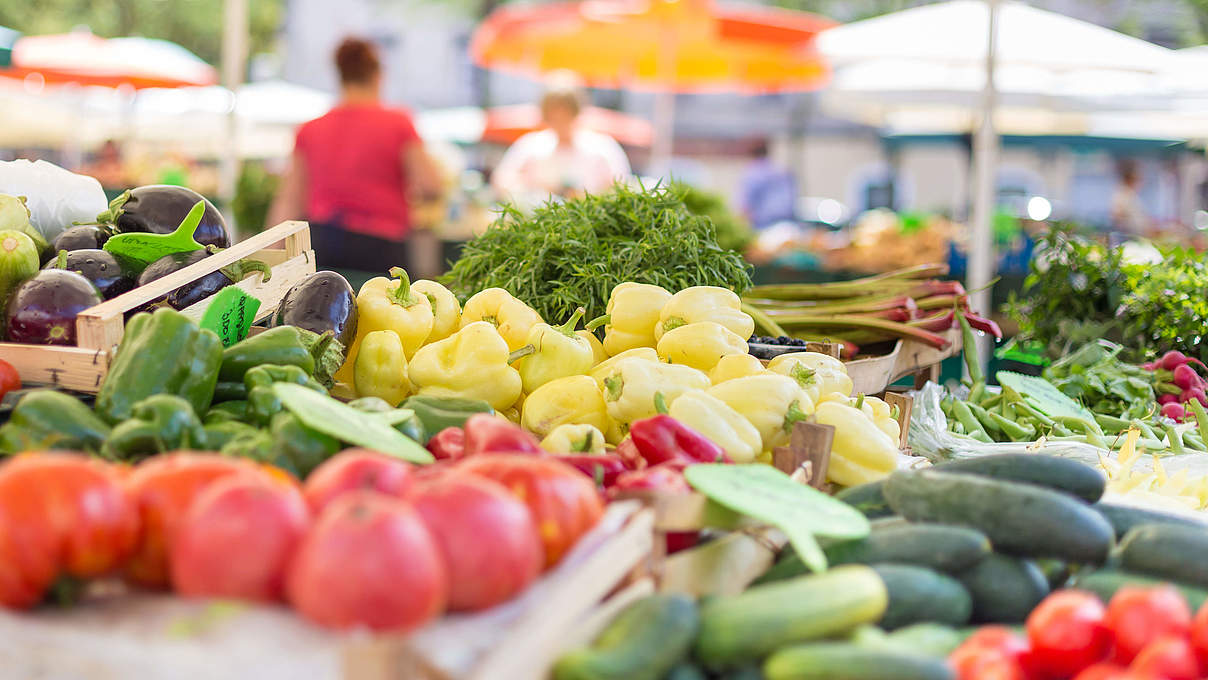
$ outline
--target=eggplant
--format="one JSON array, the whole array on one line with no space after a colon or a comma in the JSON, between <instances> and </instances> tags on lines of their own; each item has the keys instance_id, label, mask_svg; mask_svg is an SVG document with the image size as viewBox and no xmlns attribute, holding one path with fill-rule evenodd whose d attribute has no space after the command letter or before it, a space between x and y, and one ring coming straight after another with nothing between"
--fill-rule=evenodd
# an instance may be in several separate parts
<instances>
[{"instance_id":1,"label":"eggplant","mask_svg":"<svg viewBox=\"0 0 1208 680\"><path fill-rule=\"evenodd\" d=\"M134 270L111 253L98 249L83 249L79 250L61 250L58 257L44 266L43 270L56 269L64 269L80 273L94 284L104 299L108 300L134 288L137 276Z\"/></svg>"},{"instance_id":2,"label":"eggplant","mask_svg":"<svg viewBox=\"0 0 1208 680\"><path fill-rule=\"evenodd\" d=\"M20 343L54 345L74 345L76 341L76 318L79 312L101 303L101 295L92 282L77 272L60 269L47 269L40 272L17 288L8 302L6 313L7 336L9 340Z\"/></svg>"},{"instance_id":3,"label":"eggplant","mask_svg":"<svg viewBox=\"0 0 1208 680\"><path fill-rule=\"evenodd\" d=\"M51 245L51 251L56 254L63 250L71 251L91 249L100 249L111 235L109 230L98 225L77 225L62 232L54 239Z\"/></svg>"},{"instance_id":4,"label":"eggplant","mask_svg":"<svg viewBox=\"0 0 1208 680\"><path fill-rule=\"evenodd\" d=\"M109 210L98 216L98 222L112 225L117 233L142 232L160 234L168 234L176 230L198 201L205 201L205 211L194 235L194 240L203 246L225 248L231 245L232 239L224 218L211 202L193 190L183 187L168 185L149 185L128 190L114 199L109 206Z\"/></svg>"},{"instance_id":5,"label":"eggplant","mask_svg":"<svg viewBox=\"0 0 1208 680\"><path fill-rule=\"evenodd\" d=\"M216 293L220 290L239 281L254 272L262 272L266 281L271 277L271 271L265 263L257 260L244 259L205 275L141 306L135 311L147 311L160 306L169 306L177 310L183 309ZM209 248L187 252L177 253L163 256L147 266L139 276L136 284L140 287L203 260L214 253Z\"/></svg>"},{"instance_id":6,"label":"eggplant","mask_svg":"<svg viewBox=\"0 0 1208 680\"><path fill-rule=\"evenodd\" d=\"M320 271L309 276L291 288L284 296L273 319L273 326L291 325L320 334L330 330L345 348L350 347L356 335L358 315L355 294L351 285L342 275L331 271Z\"/></svg>"}]
</instances>

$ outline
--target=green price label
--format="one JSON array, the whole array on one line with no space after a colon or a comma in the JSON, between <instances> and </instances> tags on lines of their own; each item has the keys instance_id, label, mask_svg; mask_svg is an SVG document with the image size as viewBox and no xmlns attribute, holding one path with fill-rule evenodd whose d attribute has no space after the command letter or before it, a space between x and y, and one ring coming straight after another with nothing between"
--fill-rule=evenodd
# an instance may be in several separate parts
<instances>
[{"instance_id":1,"label":"green price label","mask_svg":"<svg viewBox=\"0 0 1208 680\"><path fill-rule=\"evenodd\" d=\"M260 300L247 294L235 286L228 286L214 295L204 313L200 322L201 327L215 332L221 339L224 347L228 347L246 337L261 305Z\"/></svg>"},{"instance_id":2,"label":"green price label","mask_svg":"<svg viewBox=\"0 0 1208 680\"><path fill-rule=\"evenodd\" d=\"M119 234L108 239L102 247L106 251L125 259L138 262L145 267L161 257L172 254L199 250L204 247L194 240L194 234L204 214L205 206L203 201L199 201L190 211L179 227L171 233L167 234L133 233Z\"/></svg>"}]
</instances>

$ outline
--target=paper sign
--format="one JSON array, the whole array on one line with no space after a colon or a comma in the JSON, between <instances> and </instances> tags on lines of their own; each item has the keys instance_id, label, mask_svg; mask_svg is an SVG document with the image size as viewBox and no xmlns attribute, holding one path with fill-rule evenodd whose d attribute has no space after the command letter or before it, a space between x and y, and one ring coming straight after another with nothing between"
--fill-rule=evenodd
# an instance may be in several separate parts
<instances>
[{"instance_id":1,"label":"paper sign","mask_svg":"<svg viewBox=\"0 0 1208 680\"><path fill-rule=\"evenodd\" d=\"M773 526L783 531L804 563L813 571L820 572L827 568L826 557L814 537L819 536L843 539L860 539L869 534L869 521L854 508L821 492L793 481L790 477L770 466L763 464L732 465L728 464L698 464L685 468L685 477L690 484L713 501Z\"/></svg>"},{"instance_id":2,"label":"paper sign","mask_svg":"<svg viewBox=\"0 0 1208 680\"><path fill-rule=\"evenodd\" d=\"M245 338L261 305L260 300L247 294L235 286L227 286L212 297L200 321L201 328L211 330L221 338L224 347L228 347Z\"/></svg>"},{"instance_id":3,"label":"paper sign","mask_svg":"<svg viewBox=\"0 0 1208 680\"><path fill-rule=\"evenodd\" d=\"M181 252L189 252L202 249L202 245L196 242L193 237L205 211L204 201L199 201L190 211L179 227L170 234L130 233L115 235L108 239L102 247L106 251L125 259L137 262L145 267L163 256Z\"/></svg>"}]
</instances>

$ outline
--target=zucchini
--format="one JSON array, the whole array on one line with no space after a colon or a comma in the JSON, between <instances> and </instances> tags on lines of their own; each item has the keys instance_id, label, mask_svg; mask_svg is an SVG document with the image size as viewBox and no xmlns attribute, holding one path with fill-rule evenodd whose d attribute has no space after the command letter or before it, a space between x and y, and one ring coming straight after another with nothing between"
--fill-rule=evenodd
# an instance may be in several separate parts
<instances>
[{"instance_id":1,"label":"zucchini","mask_svg":"<svg viewBox=\"0 0 1208 680\"><path fill-rule=\"evenodd\" d=\"M973 608L970 595L960 582L951 577L923 567L900 564L877 564L872 566L884 582L889 595L886 611L879 624L885 630L892 630L916 623L933 622L956 626L968 623Z\"/></svg>"},{"instance_id":2,"label":"zucchini","mask_svg":"<svg viewBox=\"0 0 1208 680\"><path fill-rule=\"evenodd\" d=\"M1050 591L1049 585L1042 571L1032 562L998 554L992 554L977 565L957 575L958 579L971 595L973 607L972 620L977 623L1022 623L1035 606L1039 604Z\"/></svg>"},{"instance_id":3,"label":"zucchini","mask_svg":"<svg viewBox=\"0 0 1208 680\"><path fill-rule=\"evenodd\" d=\"M884 479L859 485L849 487L835 494L835 498L844 502L858 510L868 518L873 519L888 516L893 514L883 494Z\"/></svg>"},{"instance_id":4,"label":"zucchini","mask_svg":"<svg viewBox=\"0 0 1208 680\"><path fill-rule=\"evenodd\" d=\"M1098 470L1078 461L1043 454L1010 453L979 456L946 463L933 468L946 473L977 475L1007 481L1035 485L1076 496L1091 503L1098 501L1103 495L1106 484L1106 477Z\"/></svg>"},{"instance_id":5,"label":"zucchini","mask_svg":"<svg viewBox=\"0 0 1208 680\"><path fill-rule=\"evenodd\" d=\"M828 565L855 563L871 564L883 562L907 564L948 572L963 570L977 563L991 552L990 542L981 532L965 527L920 523L916 524L902 523L874 529L867 538L837 543L825 549Z\"/></svg>"},{"instance_id":6,"label":"zucchini","mask_svg":"<svg viewBox=\"0 0 1208 680\"><path fill-rule=\"evenodd\" d=\"M944 660L888 648L872 649L846 642L826 642L791 646L780 650L768 658L764 665L764 674L767 680L953 680L955 676Z\"/></svg>"},{"instance_id":7,"label":"zucchini","mask_svg":"<svg viewBox=\"0 0 1208 680\"><path fill-rule=\"evenodd\" d=\"M925 622L908 626L897 630L890 634L887 641L891 645L909 651L930 656L945 658L963 642L964 636L957 630L951 627L936 623Z\"/></svg>"},{"instance_id":8,"label":"zucchini","mask_svg":"<svg viewBox=\"0 0 1208 680\"><path fill-rule=\"evenodd\" d=\"M1080 564L1102 564L1107 558L1115 536L1112 527L1104 517L1081 501L1065 494L1036 486L969 475L920 470L894 472L887 481L884 493L894 510L911 521L961 525L978 529L988 537L996 551L1028 557L1052 557Z\"/></svg>"},{"instance_id":9,"label":"zucchini","mask_svg":"<svg viewBox=\"0 0 1208 680\"><path fill-rule=\"evenodd\" d=\"M1198 611L1208 598L1208 590L1162 579L1110 568L1079 572L1072 580L1071 587L1089 591L1099 596L1105 603L1109 602L1117 590L1126 586L1137 587L1150 587L1166 583L1174 586L1182 593L1193 611Z\"/></svg>"},{"instance_id":10,"label":"zucchini","mask_svg":"<svg viewBox=\"0 0 1208 680\"><path fill-rule=\"evenodd\" d=\"M1208 532L1201 528L1164 524L1138 525L1128 532L1121 542L1116 553L1120 568L1124 570L1179 582L1200 587L1208 588Z\"/></svg>"},{"instance_id":11,"label":"zucchini","mask_svg":"<svg viewBox=\"0 0 1208 680\"><path fill-rule=\"evenodd\" d=\"M1193 527L1198 527L1204 530L1208 530L1208 523L1199 521L1192 518L1145 509L1100 502L1093 507L1112 524L1118 541L1133 528L1143 524L1172 524Z\"/></svg>"},{"instance_id":12,"label":"zucchini","mask_svg":"<svg viewBox=\"0 0 1208 680\"><path fill-rule=\"evenodd\" d=\"M699 616L695 602L687 596L675 594L656 594L635 602L626 608L604 629L591 646L569 652L558 660L553 671L554 680L661 680L686 654L699 627Z\"/></svg>"},{"instance_id":13,"label":"zucchini","mask_svg":"<svg viewBox=\"0 0 1208 680\"><path fill-rule=\"evenodd\" d=\"M825 572L757 586L737 595L719 597L706 601L701 607L701 625L694 649L695 657L710 669L734 668L756 661L786 644L808 641L844 633L862 624L878 622L886 610L889 595L881 578L872 568L848 564ZM652 644L662 644L655 638Z\"/></svg>"}]
</instances>

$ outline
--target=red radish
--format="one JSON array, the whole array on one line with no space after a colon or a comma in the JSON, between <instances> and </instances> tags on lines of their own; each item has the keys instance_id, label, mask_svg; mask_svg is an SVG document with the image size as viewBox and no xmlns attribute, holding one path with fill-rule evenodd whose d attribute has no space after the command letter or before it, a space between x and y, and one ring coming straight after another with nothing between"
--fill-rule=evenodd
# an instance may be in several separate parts
<instances>
[{"instance_id":1,"label":"red radish","mask_svg":"<svg viewBox=\"0 0 1208 680\"><path fill-rule=\"evenodd\" d=\"M1173 402L1162 405L1161 414L1164 417L1179 421L1186 417L1186 412L1182 404Z\"/></svg>"},{"instance_id":2,"label":"red radish","mask_svg":"<svg viewBox=\"0 0 1208 680\"><path fill-rule=\"evenodd\" d=\"M1158 396L1156 400L1159 405L1164 405L1172 403L1180 403L1179 395L1164 393Z\"/></svg>"},{"instance_id":3,"label":"red radish","mask_svg":"<svg viewBox=\"0 0 1208 680\"><path fill-rule=\"evenodd\" d=\"M1182 364L1173 369L1172 383L1181 389L1186 390L1200 383L1199 377L1193 368L1186 364Z\"/></svg>"},{"instance_id":4,"label":"red radish","mask_svg":"<svg viewBox=\"0 0 1208 680\"><path fill-rule=\"evenodd\" d=\"M1184 354L1176 350L1171 350L1161 357L1159 361L1159 366L1164 369L1170 371L1175 371L1177 368L1186 364L1188 360Z\"/></svg>"},{"instance_id":5,"label":"red radish","mask_svg":"<svg viewBox=\"0 0 1208 680\"><path fill-rule=\"evenodd\" d=\"M1206 399L1205 390L1202 387L1196 386L1184 390L1179 396L1180 402L1187 403L1194 399L1199 400L1201 404L1208 405L1208 401Z\"/></svg>"},{"instance_id":6,"label":"red radish","mask_svg":"<svg viewBox=\"0 0 1208 680\"><path fill-rule=\"evenodd\" d=\"M1157 366L1158 366L1157 362L1149 362L1141 365L1141 367L1147 370L1152 371L1156 370Z\"/></svg>"}]
</instances>

